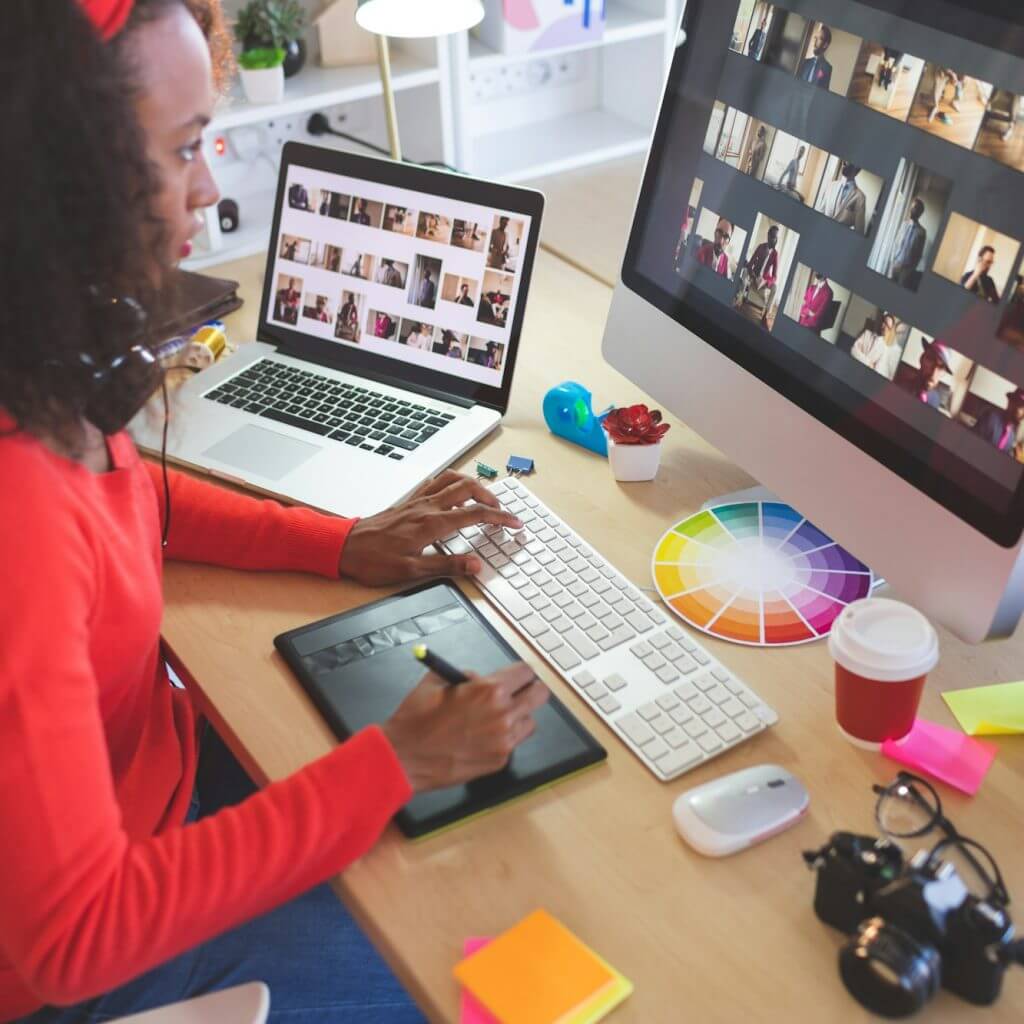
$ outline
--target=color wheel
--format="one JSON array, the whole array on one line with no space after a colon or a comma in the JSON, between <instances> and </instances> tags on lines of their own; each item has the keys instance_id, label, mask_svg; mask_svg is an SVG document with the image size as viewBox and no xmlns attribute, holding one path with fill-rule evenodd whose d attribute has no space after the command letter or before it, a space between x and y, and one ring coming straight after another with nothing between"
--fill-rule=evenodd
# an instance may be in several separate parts
<instances>
[{"instance_id":1,"label":"color wheel","mask_svg":"<svg viewBox=\"0 0 1024 1024\"><path fill-rule=\"evenodd\" d=\"M687 623L713 636L748 645L775 646L809 642L827 636L835 619L848 603L870 595L873 581L871 570L789 506L782 503L753 501L721 505L698 512L669 529L656 545L651 566L655 584L664 601Z\"/></svg>"}]
</instances>

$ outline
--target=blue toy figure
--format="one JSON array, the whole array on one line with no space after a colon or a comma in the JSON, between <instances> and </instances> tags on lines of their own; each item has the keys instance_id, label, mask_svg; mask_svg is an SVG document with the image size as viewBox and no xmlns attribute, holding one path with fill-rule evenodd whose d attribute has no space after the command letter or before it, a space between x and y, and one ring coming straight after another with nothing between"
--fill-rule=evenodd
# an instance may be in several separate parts
<instances>
[{"instance_id":1,"label":"blue toy figure","mask_svg":"<svg viewBox=\"0 0 1024 1024\"><path fill-rule=\"evenodd\" d=\"M554 387L546 393L543 403L543 412L545 420L552 433L606 457L608 452L607 437L602 425L602 420L612 410L612 405L597 415L592 411L592 395L582 384L569 381Z\"/></svg>"}]
</instances>

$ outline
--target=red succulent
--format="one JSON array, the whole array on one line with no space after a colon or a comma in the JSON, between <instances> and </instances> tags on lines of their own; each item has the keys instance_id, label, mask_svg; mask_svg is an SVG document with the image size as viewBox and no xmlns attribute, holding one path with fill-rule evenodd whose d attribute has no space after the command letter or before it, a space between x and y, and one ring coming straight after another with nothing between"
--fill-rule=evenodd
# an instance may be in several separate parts
<instances>
[{"instance_id":1,"label":"red succulent","mask_svg":"<svg viewBox=\"0 0 1024 1024\"><path fill-rule=\"evenodd\" d=\"M617 444L636 445L648 445L660 443L670 425L662 422L662 413L658 410L650 411L645 405L639 404L628 407L614 409L603 419L602 424L612 440Z\"/></svg>"}]
</instances>

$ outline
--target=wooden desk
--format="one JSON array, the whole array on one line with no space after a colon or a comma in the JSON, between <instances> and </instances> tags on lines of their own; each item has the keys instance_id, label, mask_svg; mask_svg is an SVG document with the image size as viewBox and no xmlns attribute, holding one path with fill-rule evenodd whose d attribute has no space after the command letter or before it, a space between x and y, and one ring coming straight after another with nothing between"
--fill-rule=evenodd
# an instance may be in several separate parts
<instances>
[{"instance_id":1,"label":"wooden desk","mask_svg":"<svg viewBox=\"0 0 1024 1024\"><path fill-rule=\"evenodd\" d=\"M465 936L497 934L539 905L550 909L636 983L636 992L613 1016L621 1022L733 1021L868 1021L838 979L835 956L841 938L817 921L812 910L813 876L801 865L800 850L821 844L835 828L874 831L872 783L891 781L897 766L842 742L833 725L831 666L824 643L765 652L710 639L703 641L781 713L778 727L669 785L657 782L571 691L551 674L509 628L503 631L610 752L606 765L436 838L412 845L391 829L372 852L334 882L339 893L433 1021L457 1021L459 992L451 974ZM541 395L553 383L578 377L594 389L598 405L644 397L600 360L599 345L611 291L542 251L537 262L512 406L503 427L462 462L468 468L476 456L502 467L509 452L534 456L538 469L529 484L638 584L648 584L650 550L664 528L708 499L752 481L675 420L658 478L654 483L617 485L604 460L550 437L540 416ZM330 749L334 739L272 648L273 635L367 601L377 593L346 583L171 564L167 565L165 637L200 685L229 741L260 780L281 778ZM781 763L803 779L813 795L808 821L757 849L723 861L704 860L684 847L671 826L670 807L680 791L726 772L765 761ZM1018 850L1024 831L1024 739L1003 738L994 767L973 801L940 787L952 821L993 850L1017 899L1024 905L1024 861ZM977 649L942 634L942 663L930 678L922 712L939 723L954 724L938 694L943 689L1014 679L1024 674L1021 639ZM248 304L230 323L234 339L253 335L261 260L222 268L242 280ZM1020 1020L1024 1011L1024 971L1015 970L988 1021ZM959 1020L964 1004L943 992L928 1012L930 1022Z\"/></svg>"}]
</instances>

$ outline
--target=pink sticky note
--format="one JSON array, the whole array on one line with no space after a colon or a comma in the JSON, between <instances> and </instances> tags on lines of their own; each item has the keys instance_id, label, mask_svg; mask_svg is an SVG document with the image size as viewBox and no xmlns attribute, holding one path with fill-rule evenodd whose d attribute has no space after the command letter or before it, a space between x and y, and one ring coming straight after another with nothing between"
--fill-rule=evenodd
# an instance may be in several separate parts
<instances>
[{"instance_id":1,"label":"pink sticky note","mask_svg":"<svg viewBox=\"0 0 1024 1024\"><path fill-rule=\"evenodd\" d=\"M479 1003L471 993L464 989L462 993L460 1016L460 1024L501 1024L495 1017ZM469 956L490 943L491 939L487 937L471 937L464 940L464 956Z\"/></svg>"},{"instance_id":2,"label":"pink sticky note","mask_svg":"<svg viewBox=\"0 0 1024 1024\"><path fill-rule=\"evenodd\" d=\"M918 718L909 736L901 742L885 741L882 746L882 753L892 760L930 775L972 796L976 793L996 753L996 745L978 740L932 722Z\"/></svg>"}]
</instances>

